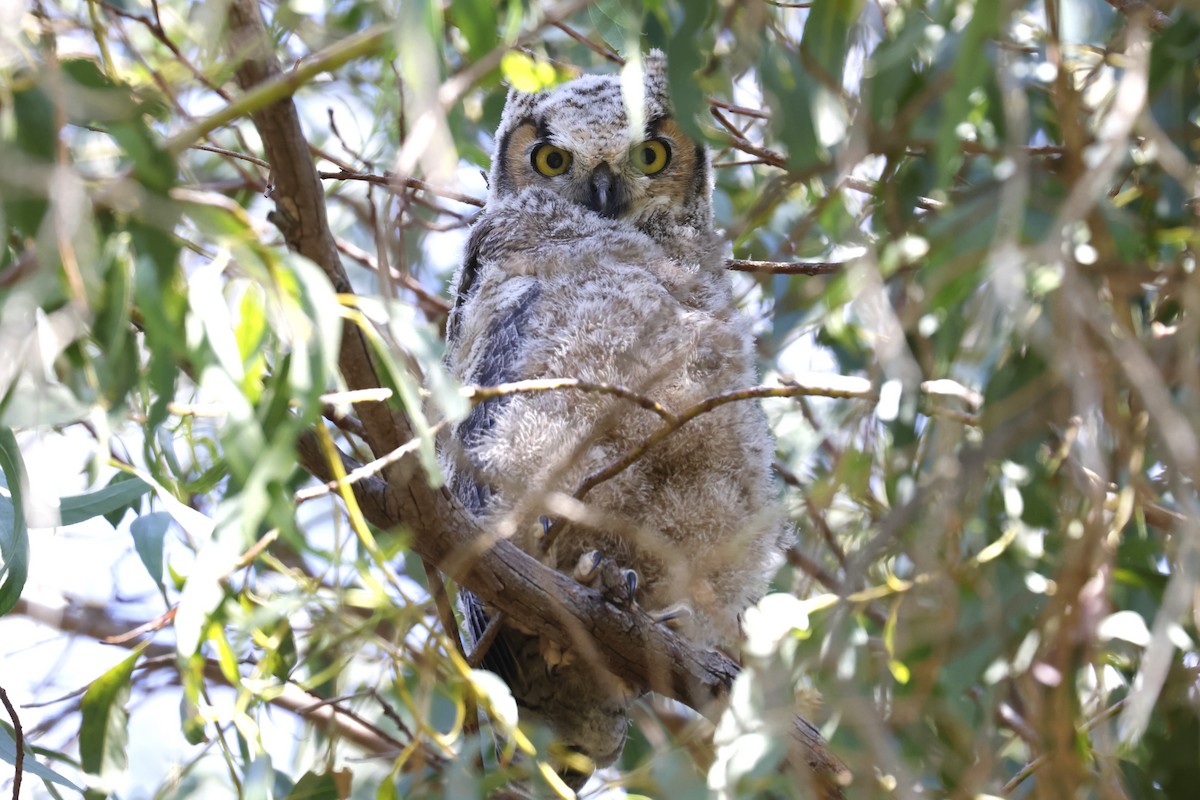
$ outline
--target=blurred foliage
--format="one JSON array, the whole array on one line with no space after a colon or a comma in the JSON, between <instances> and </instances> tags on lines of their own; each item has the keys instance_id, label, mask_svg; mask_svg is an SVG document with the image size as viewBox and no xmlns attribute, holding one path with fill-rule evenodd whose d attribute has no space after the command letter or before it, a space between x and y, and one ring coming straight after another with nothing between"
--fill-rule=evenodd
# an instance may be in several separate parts
<instances>
[{"instance_id":1,"label":"blurred foliage","mask_svg":"<svg viewBox=\"0 0 1200 800\"><path fill-rule=\"evenodd\" d=\"M1187 3L1163 17L1118 12L1101 0L1047 2L598 0L553 26L542 3L414 0L263 3L281 63L315 64L347 37L382 24L385 45L309 80L294 95L326 185L330 219L359 299L337 296L315 266L288 252L266 219L271 176L246 111L193 142L173 139L237 99L222 3L131 0L16 0L0 14L0 612L21 613L32 536L88 518L113 528L146 567L150 606L112 597L106 616L143 629L140 649L95 680L50 727L75 733L77 745L34 752L39 792L86 785L90 796L417 797L479 797L532 768L531 792L552 791L536 767L551 743L532 727L498 756L472 709L509 734L518 720L504 686L465 665L439 623L426 575L399 532L369 531L322 494L300 503L296 438L316 426L361 457L355 435L319 422L340 383L335 364L342 318L364 327L381 349L396 410L419 415L422 380L442 414L463 403L439 369L444 286L479 200L505 85L547 85L655 46L667 52L677 114L713 150L717 215L737 258L841 263L829 277L740 272L734 280L759 328L764 380L804 381L809 370L869 377L878 400L772 399L782 487L800 542L763 607L747 617L749 642L731 713L715 731L661 700L642 700L621 767L601 776L633 797L778 797L799 793L779 776L781 709L805 708L856 776L849 797L1184 797L1195 791L1200 740L1196 599L1200 584L1200 358L1200 289L1196 269L1200 180L1200 15ZM180 734L185 760L128 764L126 700L165 692L178 699ZM83 431L86 493L46 507L29 488L69 484L65 475L26 474L21 453L54 431ZM443 114L445 136L413 140L414 121L438 107L438 85L532 31ZM321 700L367 733L328 725L289 690ZM407 147L421 182L377 181ZM13 763L14 729L0 726L0 759Z\"/></svg>"}]
</instances>

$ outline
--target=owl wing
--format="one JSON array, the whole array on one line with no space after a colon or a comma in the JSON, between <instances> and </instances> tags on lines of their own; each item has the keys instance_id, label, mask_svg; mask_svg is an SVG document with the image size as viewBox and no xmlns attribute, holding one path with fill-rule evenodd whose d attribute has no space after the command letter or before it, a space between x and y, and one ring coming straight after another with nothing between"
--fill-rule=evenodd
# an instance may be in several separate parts
<instances>
[{"instance_id":1,"label":"owl wing","mask_svg":"<svg viewBox=\"0 0 1200 800\"><path fill-rule=\"evenodd\" d=\"M514 296L512 302L502 307L473 345L482 348L481 356L470 360L476 366L459 377L467 385L490 386L517 380L522 347L529 320L540 293L535 284ZM493 426L509 397L502 396L488 399L477 404L453 432L466 462L462 468L454 470L450 488L462 504L477 517L487 511L494 489L481 479L479 466L472 453ZM448 349L452 352L460 345L465 316L472 311L468 304L477 287L476 282L480 269L481 244L491 231L491 226L484 223L476 226L468 242L466 258L457 282L454 303L447 326ZM497 674L511 686L524 685L523 671L505 636L499 635L481 660L480 667ZM479 597L464 589L459 594L469 637L472 643L479 642L491 620Z\"/></svg>"}]
</instances>

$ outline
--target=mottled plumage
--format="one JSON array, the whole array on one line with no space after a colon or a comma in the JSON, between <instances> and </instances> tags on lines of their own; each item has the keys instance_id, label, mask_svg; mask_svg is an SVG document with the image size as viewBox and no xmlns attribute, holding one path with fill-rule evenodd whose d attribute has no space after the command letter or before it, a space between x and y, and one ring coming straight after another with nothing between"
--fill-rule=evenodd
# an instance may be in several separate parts
<instances>
[{"instance_id":1,"label":"mottled plumage","mask_svg":"<svg viewBox=\"0 0 1200 800\"><path fill-rule=\"evenodd\" d=\"M671 118L661 54L647 58L642 128L632 131L619 78L588 76L538 94L510 93L496 139L488 202L470 237L465 261L454 280L447 360L452 372L466 384L487 385L537 378L573 378L625 386L677 412L715 395L756 384L750 327L736 309L723 259L724 245L712 227L708 155ZM685 602L693 612L676 620L682 633L702 645L735 647L740 613L764 592L785 539L770 478L773 443L761 410L752 402L736 402L701 415L660 443L629 468L585 495L589 524L567 524L548 552L540 551L545 526L557 517L549 494L571 495L586 476L626 453L662 424L662 418L626 399L576 390L505 395L479 404L443 445L443 461L456 496L490 529L569 575L585 553L595 551L638 574L636 601L650 613ZM563 741L604 766L619 756L626 735L629 698L615 681L582 658L550 669L535 638L506 625L483 663L508 681L519 704L551 725ZM474 597L463 596L471 638L480 636L488 616Z\"/></svg>"}]
</instances>

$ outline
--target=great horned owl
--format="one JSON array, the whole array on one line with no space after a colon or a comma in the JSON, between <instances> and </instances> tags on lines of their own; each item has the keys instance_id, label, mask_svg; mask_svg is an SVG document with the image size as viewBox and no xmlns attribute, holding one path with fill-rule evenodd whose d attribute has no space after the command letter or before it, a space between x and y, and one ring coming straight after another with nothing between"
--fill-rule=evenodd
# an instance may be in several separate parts
<instances>
[{"instance_id":1,"label":"great horned owl","mask_svg":"<svg viewBox=\"0 0 1200 800\"><path fill-rule=\"evenodd\" d=\"M471 231L464 263L453 280L447 362L453 374L466 384L486 386L529 379L568 378L621 386L678 413L711 396L756 384L750 327L735 307L721 240L712 227L712 184L707 153L672 118L662 54L654 52L645 60L642 113L630 114L619 77L590 75L536 94L510 91L498 130L486 208ZM443 445L443 463L455 494L492 534L511 536L517 545L562 572L588 575L601 558L627 569L637 605L653 614L686 606L691 612L674 618L682 634L703 645L733 647L739 632L739 614L762 595L786 540L771 484L772 438L761 410L752 402L734 402L698 416L660 442L628 468L584 495L584 507L565 501L588 475L620 458L664 424L659 415L628 399L598 392L558 390L504 395L478 404ZM618 758L626 738L629 697L611 677L585 659L571 660L506 623L482 664L506 679L521 709L545 720L566 745L604 766ZM477 641L490 617L477 599L465 592L462 600L469 634ZM545 531L558 533L546 548Z\"/></svg>"}]
</instances>

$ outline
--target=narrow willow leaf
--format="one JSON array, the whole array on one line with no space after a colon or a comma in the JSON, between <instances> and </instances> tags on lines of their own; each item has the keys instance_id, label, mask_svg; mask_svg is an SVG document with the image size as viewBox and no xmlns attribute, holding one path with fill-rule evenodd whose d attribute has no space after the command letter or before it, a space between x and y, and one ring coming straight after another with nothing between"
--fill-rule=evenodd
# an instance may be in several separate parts
<instances>
[{"instance_id":1,"label":"narrow willow leaf","mask_svg":"<svg viewBox=\"0 0 1200 800\"><path fill-rule=\"evenodd\" d=\"M61 524L65 526L75 524L119 510L125 509L151 490L150 485L138 478L134 477L117 482L113 482L99 490L85 494L63 497L60 503Z\"/></svg>"},{"instance_id":2,"label":"narrow willow leaf","mask_svg":"<svg viewBox=\"0 0 1200 800\"><path fill-rule=\"evenodd\" d=\"M26 742L25 753L22 765L23 772L36 776L48 783L56 783L81 793L85 790L59 773L37 761ZM14 732L8 723L0 722L0 761L16 766L16 752L17 754Z\"/></svg>"},{"instance_id":3,"label":"narrow willow leaf","mask_svg":"<svg viewBox=\"0 0 1200 800\"><path fill-rule=\"evenodd\" d=\"M454 24L467 40L468 46L467 54L470 60L477 60L488 53L497 43L497 13L496 4L487 0L451 0L450 9Z\"/></svg>"},{"instance_id":4,"label":"narrow willow leaf","mask_svg":"<svg viewBox=\"0 0 1200 800\"><path fill-rule=\"evenodd\" d=\"M0 493L0 615L5 614L14 607L21 594L28 574L29 558L28 531L23 510L22 498L26 483L23 461L13 432L6 428L0 428L0 467L8 492L7 496Z\"/></svg>"},{"instance_id":5,"label":"narrow willow leaf","mask_svg":"<svg viewBox=\"0 0 1200 800\"><path fill-rule=\"evenodd\" d=\"M822 2L814 3L805 24L800 48L812 58L812 65L823 68L827 78L839 82L845 70L845 61L850 44L850 28L860 17L862 0L851 0L847 2Z\"/></svg>"},{"instance_id":6,"label":"narrow willow leaf","mask_svg":"<svg viewBox=\"0 0 1200 800\"><path fill-rule=\"evenodd\" d=\"M933 160L937 167L937 185L944 188L963 160L960 143L959 125L966 121L971 105L973 92L982 86L993 61L987 57L988 40L994 36L1000 24L1004 7L1001 3L979 2L975 4L975 11L964 30L952 71L953 83L943 99L943 109L936 139L936 154Z\"/></svg>"},{"instance_id":7,"label":"narrow willow leaf","mask_svg":"<svg viewBox=\"0 0 1200 800\"><path fill-rule=\"evenodd\" d=\"M339 800L349 795L352 773L348 770L342 770L332 773L321 773L309 772L302 776L288 795L286 800Z\"/></svg>"},{"instance_id":8,"label":"narrow willow leaf","mask_svg":"<svg viewBox=\"0 0 1200 800\"><path fill-rule=\"evenodd\" d=\"M81 765L88 777L90 787L84 796L89 800L97 800L110 796L128 767L127 753L129 716L126 706L130 692L130 680L141 651L138 651L92 682L81 700L80 755Z\"/></svg>"},{"instance_id":9,"label":"narrow willow leaf","mask_svg":"<svg viewBox=\"0 0 1200 800\"><path fill-rule=\"evenodd\" d=\"M171 515L163 510L138 516L131 524L130 530L138 556L153 580L161 587L163 583L164 540L172 519Z\"/></svg>"}]
</instances>

